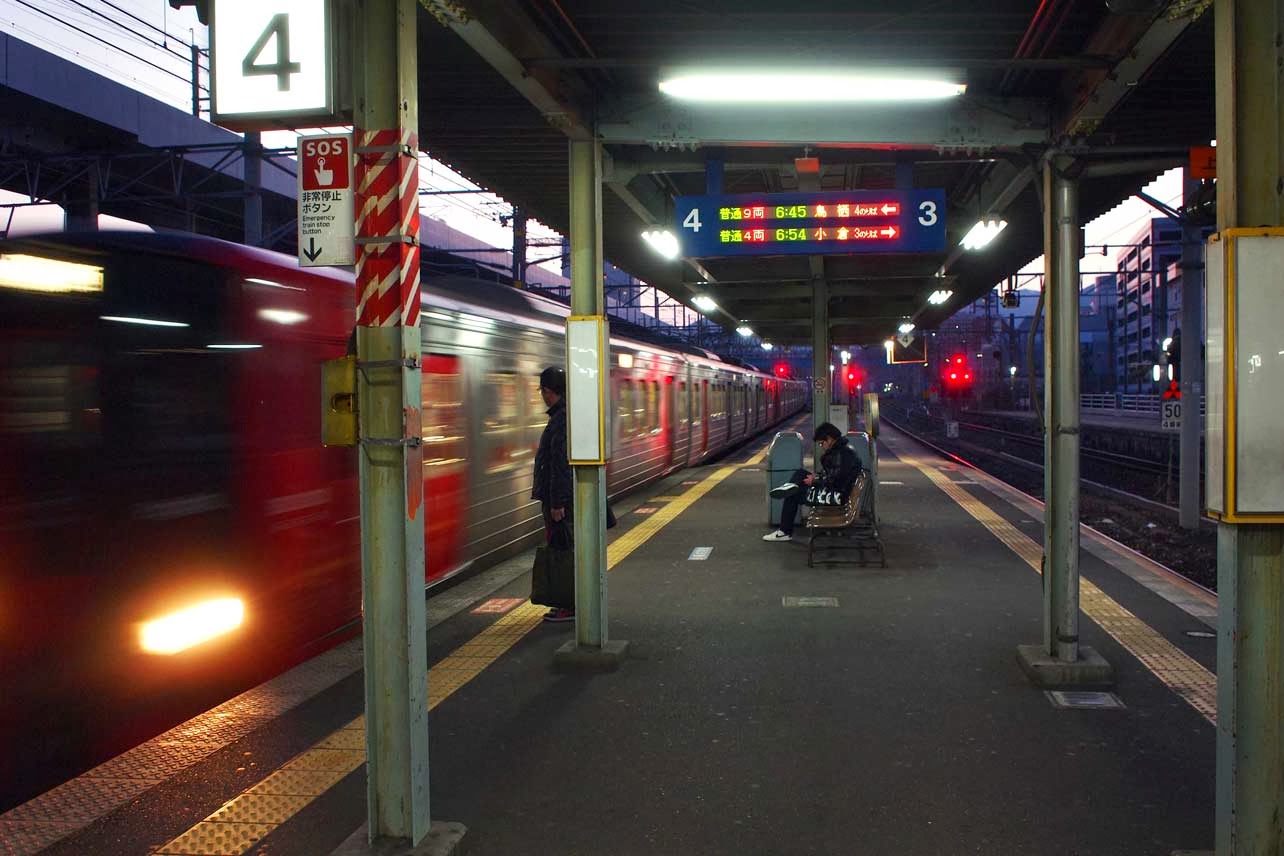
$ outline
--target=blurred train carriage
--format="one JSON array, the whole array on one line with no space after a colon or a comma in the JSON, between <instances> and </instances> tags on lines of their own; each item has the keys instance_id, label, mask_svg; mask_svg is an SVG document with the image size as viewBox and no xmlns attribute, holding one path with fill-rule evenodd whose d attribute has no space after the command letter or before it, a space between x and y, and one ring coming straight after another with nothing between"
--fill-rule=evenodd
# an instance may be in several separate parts
<instances>
[{"instance_id":1,"label":"blurred train carriage","mask_svg":"<svg viewBox=\"0 0 1284 856\"><path fill-rule=\"evenodd\" d=\"M354 317L351 277L338 271L300 270L292 258L203 237L120 232L0 242L0 668L11 700L84 691L89 684L124 687L138 696L205 673L294 661L353 626L360 612L359 523L354 451L319 445L319 363L344 353ZM422 330L426 585L530 547L540 530L539 508L529 499L533 453L546 420L536 377L544 366L563 363L565 306L516 290L465 278L426 278ZM612 449L607 491L614 496L716 454L800 410L806 388L705 353L613 338L611 359Z\"/></svg>"}]
</instances>

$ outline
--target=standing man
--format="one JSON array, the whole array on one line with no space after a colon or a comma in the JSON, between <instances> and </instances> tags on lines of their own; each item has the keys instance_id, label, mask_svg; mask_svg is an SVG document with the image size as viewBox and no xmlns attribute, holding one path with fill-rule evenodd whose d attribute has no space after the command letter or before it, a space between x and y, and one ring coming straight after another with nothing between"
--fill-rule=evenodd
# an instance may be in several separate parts
<instances>
[{"instance_id":1,"label":"standing man","mask_svg":"<svg viewBox=\"0 0 1284 856\"><path fill-rule=\"evenodd\" d=\"M540 375L540 390L543 401L547 407L548 422L542 434L535 459L532 498L541 501L546 540L554 548L568 549L572 546L571 514L574 491L574 482L567 449L567 420L565 399L566 377L564 369L549 366ZM575 609L552 608L545 614L544 621L563 622L574 621Z\"/></svg>"}]
</instances>

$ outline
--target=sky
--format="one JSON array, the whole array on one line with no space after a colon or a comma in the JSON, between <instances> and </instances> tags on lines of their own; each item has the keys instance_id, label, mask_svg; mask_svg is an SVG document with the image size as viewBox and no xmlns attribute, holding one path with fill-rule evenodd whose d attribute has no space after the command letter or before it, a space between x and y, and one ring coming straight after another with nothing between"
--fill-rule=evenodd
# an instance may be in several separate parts
<instances>
[{"instance_id":1,"label":"sky","mask_svg":"<svg viewBox=\"0 0 1284 856\"><path fill-rule=\"evenodd\" d=\"M29 42L183 110L190 110L192 101L191 47L208 48L208 30L197 21L194 9L173 10L166 0L0 0L0 24L8 34ZM508 249L512 243L512 227L500 221L511 213L511 206L491 193L452 193L421 196L422 214L444 222L485 244ZM1084 272L1114 272L1119 248L1109 247L1103 257L1099 245L1127 242L1156 211L1134 196L1087 225ZM478 190L477 185L427 156L421 160L421 187L433 190ZM12 209L14 231L59 228L62 218L60 210L51 205L44 210ZM1181 169L1168 172L1145 189L1151 195L1174 206L1181 201ZM554 242L560 238L555 231L532 220L528 228L529 242ZM294 146L295 132L265 133L263 142L270 147ZM556 249L539 247L530 249L527 257L533 260L559 255ZM202 58L201 84L203 96L208 96L208 57ZM1042 273L1042 255L1022 268L1022 274ZM23 198L0 191L0 203L23 202ZM549 271L560 272L560 260L543 265ZM0 228L10 212L0 208Z\"/></svg>"}]
</instances>

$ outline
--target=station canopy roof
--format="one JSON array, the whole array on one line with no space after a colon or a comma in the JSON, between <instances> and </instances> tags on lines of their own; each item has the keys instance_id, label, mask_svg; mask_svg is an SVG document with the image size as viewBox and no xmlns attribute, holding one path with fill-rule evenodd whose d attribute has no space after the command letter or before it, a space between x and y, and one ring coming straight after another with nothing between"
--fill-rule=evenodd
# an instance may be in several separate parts
<instances>
[{"instance_id":1,"label":"station canopy roof","mask_svg":"<svg viewBox=\"0 0 1284 856\"><path fill-rule=\"evenodd\" d=\"M779 344L811 342L811 281L822 276L831 286L830 320L835 345L882 342L905 318L930 329L1042 252L1042 153L1053 144L1074 155L1080 190L1080 221L1087 222L1118 204L1166 169L1186 163L1188 146L1207 145L1214 132L1212 1L983 0L979 3L798 0L656 0L644 4L614 0L421 0L419 48L421 145L433 155L565 234L569 229L567 136L600 135L605 151L603 204L605 258L687 304L698 294L710 295L720 308L709 316L730 328L743 319L762 337ZM704 194L708 159L724 163L723 193L735 194L895 188L901 186L945 191L945 251L916 254L791 255L666 261L639 238L648 226L673 227L674 197ZM964 95L930 104L705 105L674 102L657 89L666 70L731 66L768 71L789 68L919 72L944 68L968 86ZM1010 224L993 244L977 253L958 250L959 241L982 214L1003 217ZM928 306L927 296L942 287L955 293L945 306ZM797 169L801 157L818 158L818 172Z\"/></svg>"}]
</instances>

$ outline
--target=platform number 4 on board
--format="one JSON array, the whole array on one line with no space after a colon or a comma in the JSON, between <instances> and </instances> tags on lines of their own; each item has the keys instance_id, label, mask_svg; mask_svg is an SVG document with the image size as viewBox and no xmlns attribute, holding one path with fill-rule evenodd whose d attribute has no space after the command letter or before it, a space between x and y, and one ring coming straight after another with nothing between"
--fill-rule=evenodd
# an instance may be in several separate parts
<instances>
[{"instance_id":1,"label":"platform number 4 on board","mask_svg":"<svg viewBox=\"0 0 1284 856\"><path fill-rule=\"evenodd\" d=\"M243 130L285 125L298 127L321 124L318 119L335 116L333 87L335 58L333 49L331 0L213 0L211 27L211 54L213 89L213 118L216 123Z\"/></svg>"}]
</instances>

